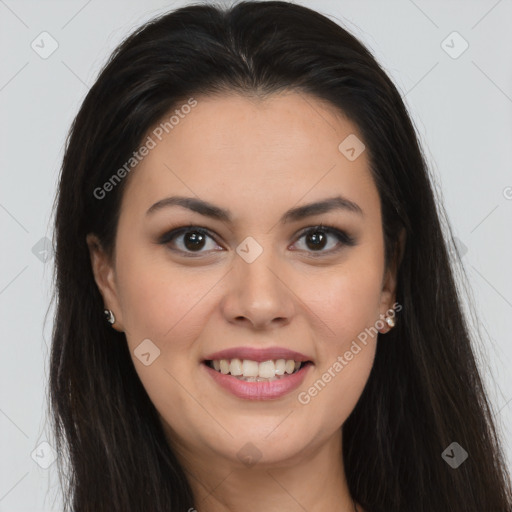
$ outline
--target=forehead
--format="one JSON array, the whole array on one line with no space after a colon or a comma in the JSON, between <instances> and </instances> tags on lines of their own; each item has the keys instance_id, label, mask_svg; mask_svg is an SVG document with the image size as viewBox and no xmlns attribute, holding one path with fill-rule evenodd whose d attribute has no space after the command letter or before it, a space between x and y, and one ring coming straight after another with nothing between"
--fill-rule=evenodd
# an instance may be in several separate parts
<instances>
[{"instance_id":1,"label":"forehead","mask_svg":"<svg viewBox=\"0 0 512 512\"><path fill-rule=\"evenodd\" d=\"M268 154L280 155L279 160L293 159L298 160L305 154L319 156L321 152L337 154L338 139L358 132L357 127L337 109L333 105L301 92L288 91L263 98L243 96L234 93L227 95L203 96L196 99L197 105L179 119L173 115L176 125L171 128L164 123L170 119L168 115L152 131L164 129L163 138L168 139L171 146L181 145L184 151L190 148L189 158L205 158L210 155L243 158L247 161L259 156L263 158Z\"/></svg>"},{"instance_id":2,"label":"forehead","mask_svg":"<svg viewBox=\"0 0 512 512\"><path fill-rule=\"evenodd\" d=\"M378 200L368 164L368 157L365 151L352 161L342 151L344 141L360 141L362 148L362 138L356 125L332 105L304 93L287 92L269 96L264 99L233 94L195 97L196 106L181 109L179 104L147 132L146 141L151 139L153 147L132 172L124 195L130 197L130 203L148 207L166 195L177 192L208 199L215 197L220 198L225 204L239 201L247 207L259 202L297 202L302 198L311 200L338 192L363 202Z\"/></svg>"}]
</instances>

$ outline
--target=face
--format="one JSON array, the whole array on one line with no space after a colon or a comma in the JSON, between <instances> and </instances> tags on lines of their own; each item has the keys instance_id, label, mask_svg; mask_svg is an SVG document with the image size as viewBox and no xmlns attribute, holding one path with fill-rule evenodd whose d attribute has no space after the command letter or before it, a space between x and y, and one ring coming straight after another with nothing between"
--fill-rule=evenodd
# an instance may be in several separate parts
<instances>
[{"instance_id":1,"label":"face","mask_svg":"<svg viewBox=\"0 0 512 512\"><path fill-rule=\"evenodd\" d=\"M107 307L116 315L115 329L124 331L137 374L159 414L170 443L184 455L242 465L248 456L262 464L292 464L334 439L362 393L373 363L376 346L375 326L384 332L382 317L394 302L395 274L384 269L384 245L379 195L371 175L367 152L353 143L363 139L355 125L329 105L309 96L291 92L256 101L235 95L196 98L198 104L159 140L153 129L147 133L157 143L129 176L121 205L114 259L109 261L90 235L88 239L95 277ZM240 373L238 358L247 375L272 375L277 367L277 379L251 382L221 372ZM207 202L214 210L177 205L164 200L176 196ZM303 362L297 373L282 375L282 359ZM306 210L304 206L337 198L325 206ZM355 152L340 144L350 135ZM207 366L205 360L213 359L220 372Z\"/></svg>"}]
</instances>

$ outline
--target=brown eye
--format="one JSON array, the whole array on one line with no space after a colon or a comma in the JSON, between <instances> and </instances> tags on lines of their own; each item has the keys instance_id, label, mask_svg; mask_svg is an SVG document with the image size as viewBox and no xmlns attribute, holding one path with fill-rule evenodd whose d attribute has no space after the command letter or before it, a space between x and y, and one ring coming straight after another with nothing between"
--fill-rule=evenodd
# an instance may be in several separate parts
<instances>
[{"instance_id":1,"label":"brown eye","mask_svg":"<svg viewBox=\"0 0 512 512\"><path fill-rule=\"evenodd\" d=\"M302 231L302 235L298 238L300 239L304 238L306 248L304 249L308 252L313 252L321 253L318 255L329 254L335 252L346 246L352 246L356 244L355 239L343 231L333 227L321 225ZM331 249L323 250L330 245ZM329 242L330 238L334 242Z\"/></svg>"},{"instance_id":2,"label":"brown eye","mask_svg":"<svg viewBox=\"0 0 512 512\"><path fill-rule=\"evenodd\" d=\"M306 236L306 244L310 249L315 250L321 249L325 248L328 237L324 232L316 230L318 231L313 231L309 232Z\"/></svg>"},{"instance_id":3,"label":"brown eye","mask_svg":"<svg viewBox=\"0 0 512 512\"><path fill-rule=\"evenodd\" d=\"M219 247L222 250L208 230L197 226L184 226L170 231L165 234L159 239L159 243L167 246L173 251L178 252L186 256L199 256L203 254L218 250ZM356 244L355 238L352 237L345 232L330 226L319 225L304 230L298 240L304 239L305 248L299 248L299 250L303 250L315 257L334 253L346 246L352 246ZM208 240L211 240L210 246L208 249Z\"/></svg>"},{"instance_id":4,"label":"brown eye","mask_svg":"<svg viewBox=\"0 0 512 512\"><path fill-rule=\"evenodd\" d=\"M197 231L189 231L185 233L183 239L183 243L186 248L193 251L202 249L205 245L206 235Z\"/></svg>"},{"instance_id":5,"label":"brown eye","mask_svg":"<svg viewBox=\"0 0 512 512\"><path fill-rule=\"evenodd\" d=\"M208 248L208 239L215 241L206 229L194 226L188 226L173 230L167 233L160 238L159 243L169 246L172 250L180 252L186 255L190 255L192 253L197 253L199 254L209 252L219 245L215 243L211 245L210 251Z\"/></svg>"}]
</instances>

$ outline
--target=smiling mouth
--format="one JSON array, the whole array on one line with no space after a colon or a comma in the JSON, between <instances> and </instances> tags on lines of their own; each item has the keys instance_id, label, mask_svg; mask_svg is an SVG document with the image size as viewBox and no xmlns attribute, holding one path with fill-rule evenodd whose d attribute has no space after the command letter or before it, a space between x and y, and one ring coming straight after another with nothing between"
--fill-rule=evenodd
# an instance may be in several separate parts
<instances>
[{"instance_id":1,"label":"smiling mouth","mask_svg":"<svg viewBox=\"0 0 512 512\"><path fill-rule=\"evenodd\" d=\"M314 364L310 361L295 361L291 359L287 360L283 359L265 361L261 362L245 359L235 359L205 360L203 364L216 371L225 375L229 375L243 381L250 382L272 382L276 380L284 379L296 373L307 365Z\"/></svg>"}]
</instances>

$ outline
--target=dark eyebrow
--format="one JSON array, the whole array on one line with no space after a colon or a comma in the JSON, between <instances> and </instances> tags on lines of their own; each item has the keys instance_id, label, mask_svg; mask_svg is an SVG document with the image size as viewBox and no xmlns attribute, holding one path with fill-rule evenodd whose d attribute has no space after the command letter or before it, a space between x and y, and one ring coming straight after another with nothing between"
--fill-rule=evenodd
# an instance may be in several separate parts
<instances>
[{"instance_id":1,"label":"dark eyebrow","mask_svg":"<svg viewBox=\"0 0 512 512\"><path fill-rule=\"evenodd\" d=\"M355 203L347 199L340 196L336 196L327 199L293 208L284 213L280 220L281 223L287 223L301 220L307 217L329 212L333 210L342 210L359 214L364 215L362 209ZM166 207L179 206L183 207L208 217L225 222L232 222L232 217L229 211L214 205L206 201L196 198L180 196L172 196L161 200L152 205L147 211L146 216Z\"/></svg>"}]
</instances>

